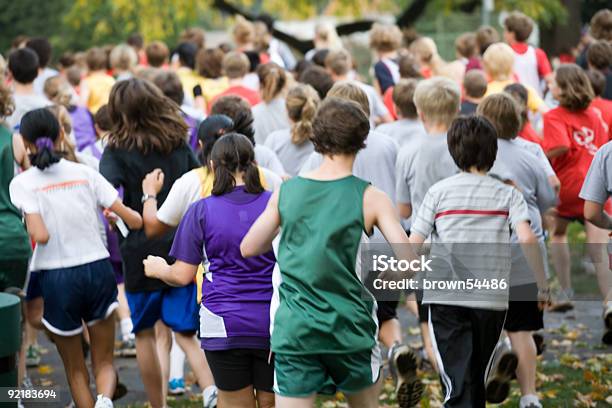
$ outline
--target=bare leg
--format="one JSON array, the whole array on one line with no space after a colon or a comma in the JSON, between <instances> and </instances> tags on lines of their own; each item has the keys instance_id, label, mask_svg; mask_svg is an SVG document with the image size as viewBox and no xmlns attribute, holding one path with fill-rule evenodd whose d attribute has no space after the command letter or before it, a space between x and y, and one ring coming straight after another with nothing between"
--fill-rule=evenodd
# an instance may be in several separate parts
<instances>
[{"instance_id":1,"label":"bare leg","mask_svg":"<svg viewBox=\"0 0 612 408\"><path fill-rule=\"evenodd\" d=\"M89 388L89 376L81 348L81 335L67 337L50 334L55 344L62 359L73 399L78 408L91 408L94 404L94 400Z\"/></svg>"},{"instance_id":2,"label":"bare leg","mask_svg":"<svg viewBox=\"0 0 612 408\"><path fill-rule=\"evenodd\" d=\"M118 294L117 298L119 305L117 309L117 314L119 319L130 318L130 312L125 293L125 286L123 283L117 284Z\"/></svg>"},{"instance_id":3,"label":"bare leg","mask_svg":"<svg viewBox=\"0 0 612 408\"><path fill-rule=\"evenodd\" d=\"M529 395L536 395L536 372L537 352L535 344L533 340L532 333L528 331L522 331L518 332L507 332L512 345L512 350L518 355L518 366L516 372L517 379L519 384L522 396Z\"/></svg>"},{"instance_id":4,"label":"bare leg","mask_svg":"<svg viewBox=\"0 0 612 408\"><path fill-rule=\"evenodd\" d=\"M436 372L438 372L437 363L432 344L429 330L429 326L427 322L422 322L424 323L420 323L421 335L423 343L424 348L429 362Z\"/></svg>"},{"instance_id":5,"label":"bare leg","mask_svg":"<svg viewBox=\"0 0 612 408\"><path fill-rule=\"evenodd\" d=\"M352 408L377 408L379 405L379 397L382 385L382 376L380 376L377 382L371 386L360 392L353 394L347 394L348 405Z\"/></svg>"},{"instance_id":6,"label":"bare leg","mask_svg":"<svg viewBox=\"0 0 612 408\"><path fill-rule=\"evenodd\" d=\"M570 265L571 267L569 247L567 239L567 229L569 221L560 217L555 216L550 240L551 244L551 250L552 262L558 279L562 289L566 290L571 288Z\"/></svg>"},{"instance_id":7,"label":"bare leg","mask_svg":"<svg viewBox=\"0 0 612 408\"><path fill-rule=\"evenodd\" d=\"M607 301L612 300L612 293L611 286L612 280L609 259L607 251L608 238L608 231L598 228L589 222L585 222L586 237L587 247L587 251L596 270L599 288L604 302Z\"/></svg>"},{"instance_id":8,"label":"bare leg","mask_svg":"<svg viewBox=\"0 0 612 408\"><path fill-rule=\"evenodd\" d=\"M199 385L202 390L209 386L214 384L214 380L206 359L205 355L193 333L192 335L175 332L175 339L185 354L189 362L190 366L196 377Z\"/></svg>"},{"instance_id":9,"label":"bare leg","mask_svg":"<svg viewBox=\"0 0 612 408\"><path fill-rule=\"evenodd\" d=\"M115 323L114 314L107 318L89 327L90 336L92 366L95 378L97 393L105 396L111 399L115 391L117 376L113 363L114 351L115 329Z\"/></svg>"},{"instance_id":10,"label":"bare leg","mask_svg":"<svg viewBox=\"0 0 612 408\"><path fill-rule=\"evenodd\" d=\"M398 319L394 318L386 321L381 324L379 334L379 339L387 348L391 348L395 343L402 343L401 331L401 327Z\"/></svg>"},{"instance_id":11,"label":"bare leg","mask_svg":"<svg viewBox=\"0 0 612 408\"><path fill-rule=\"evenodd\" d=\"M218 390L218 408L232 408L236 407L245 408L256 408L256 403L254 391L253 386L249 386L237 391L226 391Z\"/></svg>"},{"instance_id":12,"label":"bare leg","mask_svg":"<svg viewBox=\"0 0 612 408\"><path fill-rule=\"evenodd\" d=\"M275 408L309 408L313 407L315 402L316 394L311 396L302 398L286 397L275 394Z\"/></svg>"},{"instance_id":13,"label":"bare leg","mask_svg":"<svg viewBox=\"0 0 612 408\"><path fill-rule=\"evenodd\" d=\"M151 328L140 331L136 334L136 339L137 359L143 384L152 408L161 408L165 406L164 392L163 394L161 369L156 347L155 330Z\"/></svg>"},{"instance_id":14,"label":"bare leg","mask_svg":"<svg viewBox=\"0 0 612 408\"><path fill-rule=\"evenodd\" d=\"M37 330L44 330L44 327L42 323L42 318L44 306L44 302L42 297L37 297L37 298L30 300L25 301L26 307L26 317L28 325L29 326L26 330L28 345L34 344L38 343L37 342L36 338L38 333Z\"/></svg>"},{"instance_id":15,"label":"bare leg","mask_svg":"<svg viewBox=\"0 0 612 408\"><path fill-rule=\"evenodd\" d=\"M170 356L170 352L172 341L171 331L160 319L155 326L155 331L157 354L159 360L162 377L162 390L165 401L167 395L169 378Z\"/></svg>"},{"instance_id":16,"label":"bare leg","mask_svg":"<svg viewBox=\"0 0 612 408\"><path fill-rule=\"evenodd\" d=\"M275 404L275 394L270 392L260 391L256 391L256 395L257 405L258 408L274 408Z\"/></svg>"}]
</instances>

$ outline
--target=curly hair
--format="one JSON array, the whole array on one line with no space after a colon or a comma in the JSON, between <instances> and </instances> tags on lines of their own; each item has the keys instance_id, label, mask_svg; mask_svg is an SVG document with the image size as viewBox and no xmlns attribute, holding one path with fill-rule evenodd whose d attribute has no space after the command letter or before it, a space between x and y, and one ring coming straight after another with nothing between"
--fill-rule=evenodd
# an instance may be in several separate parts
<instances>
[{"instance_id":1,"label":"curly hair","mask_svg":"<svg viewBox=\"0 0 612 408\"><path fill-rule=\"evenodd\" d=\"M2 82L0 82L0 119L5 118L9 116L13 113L14 109L14 102L11 90Z\"/></svg>"}]
</instances>

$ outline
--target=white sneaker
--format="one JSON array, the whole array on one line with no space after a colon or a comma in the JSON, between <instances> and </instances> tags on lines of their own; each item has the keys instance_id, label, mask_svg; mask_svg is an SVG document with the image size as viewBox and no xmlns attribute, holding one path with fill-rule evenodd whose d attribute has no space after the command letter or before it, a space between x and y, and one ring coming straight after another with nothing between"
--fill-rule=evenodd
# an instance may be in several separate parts
<instances>
[{"instance_id":1,"label":"white sneaker","mask_svg":"<svg viewBox=\"0 0 612 408\"><path fill-rule=\"evenodd\" d=\"M202 392L203 402L203 408L216 408L217 406L217 390L216 386L212 385L214 386L209 386L205 388L206 389Z\"/></svg>"},{"instance_id":2,"label":"white sneaker","mask_svg":"<svg viewBox=\"0 0 612 408\"><path fill-rule=\"evenodd\" d=\"M542 406L537 396L535 395L525 395L520 398L519 404L519 408L542 408Z\"/></svg>"},{"instance_id":3,"label":"white sneaker","mask_svg":"<svg viewBox=\"0 0 612 408\"><path fill-rule=\"evenodd\" d=\"M101 394L97 396L97 399L94 408L112 408L114 407L113 403L111 399Z\"/></svg>"}]
</instances>

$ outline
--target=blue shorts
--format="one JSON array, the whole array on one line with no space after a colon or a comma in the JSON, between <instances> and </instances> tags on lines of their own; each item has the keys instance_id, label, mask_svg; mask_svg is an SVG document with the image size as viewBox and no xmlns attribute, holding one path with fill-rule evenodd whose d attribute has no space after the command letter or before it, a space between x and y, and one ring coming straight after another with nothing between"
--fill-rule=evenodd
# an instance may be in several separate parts
<instances>
[{"instance_id":1,"label":"blue shorts","mask_svg":"<svg viewBox=\"0 0 612 408\"><path fill-rule=\"evenodd\" d=\"M29 275L28 281L26 285L26 300L29 301L43 296L42 291L40 284L40 272L36 271L31 271Z\"/></svg>"},{"instance_id":2,"label":"blue shorts","mask_svg":"<svg viewBox=\"0 0 612 408\"><path fill-rule=\"evenodd\" d=\"M104 319L108 318L118 306L117 297L117 290L112 267L108 259L104 259L75 267L46 270L39 272L39 279L44 301L44 310L42 322L50 332L63 336L72 336L83 332L83 322L91 326Z\"/></svg>"},{"instance_id":3,"label":"blue shorts","mask_svg":"<svg viewBox=\"0 0 612 408\"><path fill-rule=\"evenodd\" d=\"M130 310L134 333L138 333L139 331L152 328L155 324L160 319L175 332L184 333L196 332L199 324L199 308L197 302L197 289L194 282L186 286L167 288L154 291L132 292L125 291Z\"/></svg>"}]
</instances>

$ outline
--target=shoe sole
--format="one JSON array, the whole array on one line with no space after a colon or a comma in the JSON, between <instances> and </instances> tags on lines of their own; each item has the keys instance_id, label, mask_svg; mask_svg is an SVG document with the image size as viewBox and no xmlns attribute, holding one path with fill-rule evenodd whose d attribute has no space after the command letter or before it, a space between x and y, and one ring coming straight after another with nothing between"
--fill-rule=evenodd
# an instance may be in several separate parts
<instances>
[{"instance_id":1,"label":"shoe sole","mask_svg":"<svg viewBox=\"0 0 612 408\"><path fill-rule=\"evenodd\" d=\"M612 330L612 312L609 312L605 314L604 320L605 326L608 330Z\"/></svg>"},{"instance_id":2,"label":"shoe sole","mask_svg":"<svg viewBox=\"0 0 612 408\"><path fill-rule=\"evenodd\" d=\"M115 401L123 397L127 394L128 391L126 386L122 383L118 381L116 386L115 391L111 399L113 401Z\"/></svg>"},{"instance_id":3,"label":"shoe sole","mask_svg":"<svg viewBox=\"0 0 612 408\"><path fill-rule=\"evenodd\" d=\"M417 376L418 358L414 352L407 347L403 352L399 353L395 359L395 366L397 370L398 377L397 400L400 408L410 408L416 406L420 401L424 390L424 386Z\"/></svg>"},{"instance_id":4,"label":"shoe sole","mask_svg":"<svg viewBox=\"0 0 612 408\"><path fill-rule=\"evenodd\" d=\"M120 352L120 356L122 357L126 357L131 358L136 357L136 350L134 349L130 349L126 350L121 350Z\"/></svg>"},{"instance_id":5,"label":"shoe sole","mask_svg":"<svg viewBox=\"0 0 612 408\"><path fill-rule=\"evenodd\" d=\"M178 388L180 389L168 390L168 393L171 395L183 395L185 393L185 389Z\"/></svg>"},{"instance_id":6,"label":"shoe sole","mask_svg":"<svg viewBox=\"0 0 612 408\"><path fill-rule=\"evenodd\" d=\"M497 366L496 374L487 382L486 389L486 401L492 403L501 403L508 397L510 390L510 382L515 372L518 365L518 359L515 353L509 353L502 356Z\"/></svg>"}]
</instances>

